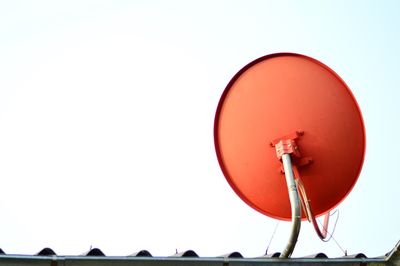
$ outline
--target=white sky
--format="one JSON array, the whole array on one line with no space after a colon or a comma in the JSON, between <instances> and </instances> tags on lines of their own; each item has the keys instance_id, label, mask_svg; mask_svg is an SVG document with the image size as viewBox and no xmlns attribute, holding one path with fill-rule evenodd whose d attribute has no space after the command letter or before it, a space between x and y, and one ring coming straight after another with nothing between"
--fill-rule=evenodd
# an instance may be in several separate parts
<instances>
[{"instance_id":1,"label":"white sky","mask_svg":"<svg viewBox=\"0 0 400 266\"><path fill-rule=\"evenodd\" d=\"M256 212L239 199L227 183L219 167L214 150L213 135L214 114L220 96L231 77L248 62L269 53L286 51L306 54L323 62L336 71L352 89L363 112L367 133L367 152L363 170L355 189L340 206L340 216L334 237L349 254L362 252L369 256L382 255L392 249L400 238L399 185L399 100L400 21L398 1L342 1L21 1L1 1L0 9L0 246L6 253L33 254L48 246L60 254L81 254L91 246L98 247L108 255L127 255L145 248L156 256L166 256L192 248L201 256L216 256L237 250L247 257L262 256L277 222ZM323 252L332 257L344 255L334 242L323 243L317 237L310 224L304 222L294 256ZM282 252L289 234L289 223L281 222L269 250Z\"/></svg>"}]
</instances>

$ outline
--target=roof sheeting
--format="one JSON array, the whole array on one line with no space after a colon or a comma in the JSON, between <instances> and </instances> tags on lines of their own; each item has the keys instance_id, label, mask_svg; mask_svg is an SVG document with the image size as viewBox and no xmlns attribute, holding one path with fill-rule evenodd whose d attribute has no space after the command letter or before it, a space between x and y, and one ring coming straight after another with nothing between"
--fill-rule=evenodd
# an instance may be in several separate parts
<instances>
[{"instance_id":1,"label":"roof sheeting","mask_svg":"<svg viewBox=\"0 0 400 266\"><path fill-rule=\"evenodd\" d=\"M279 253L270 254L255 258L245 258L238 252L234 252L216 257L200 257L193 250L189 250L166 257L154 257L148 250L142 250L127 256L106 256L99 248L94 248L80 255L74 256L65 256L57 255L51 248L44 248L35 255L15 255L7 254L0 248L0 266L7 265L32 265L39 266L43 265L52 266L89 266L93 265L144 266L164 266L181 265L196 266L200 265L207 266L227 266L231 265L238 266L279 265L349 265L372 265L376 266L381 265L400 265L400 240L392 251L381 257L375 258L368 258L361 253L339 258L328 258L325 254L319 253L309 256L299 258L279 259Z\"/></svg>"}]
</instances>

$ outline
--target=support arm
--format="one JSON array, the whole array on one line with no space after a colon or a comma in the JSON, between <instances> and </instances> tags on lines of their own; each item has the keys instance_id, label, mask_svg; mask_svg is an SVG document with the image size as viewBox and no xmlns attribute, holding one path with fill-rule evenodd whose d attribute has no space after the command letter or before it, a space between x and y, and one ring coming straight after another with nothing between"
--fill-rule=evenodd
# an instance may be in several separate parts
<instances>
[{"instance_id":1,"label":"support arm","mask_svg":"<svg viewBox=\"0 0 400 266\"><path fill-rule=\"evenodd\" d=\"M299 195L294 177L290 155L291 154L282 154L282 162L284 167L286 180L287 185L288 189L291 206L292 216L292 228L290 237L286 246L284 250L280 256L280 258L288 258L292 253L296 244L300 230L301 226L301 208Z\"/></svg>"}]
</instances>

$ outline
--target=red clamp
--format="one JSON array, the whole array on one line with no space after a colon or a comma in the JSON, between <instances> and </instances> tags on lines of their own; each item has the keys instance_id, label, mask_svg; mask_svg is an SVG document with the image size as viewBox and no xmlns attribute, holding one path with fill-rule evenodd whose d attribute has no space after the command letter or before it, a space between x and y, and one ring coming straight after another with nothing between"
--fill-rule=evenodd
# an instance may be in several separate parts
<instances>
[{"instance_id":1,"label":"red clamp","mask_svg":"<svg viewBox=\"0 0 400 266\"><path fill-rule=\"evenodd\" d=\"M297 157L299 157L301 156L296 143L293 139L284 139L275 144L276 153L278 158L281 159L284 154L291 154Z\"/></svg>"},{"instance_id":2,"label":"red clamp","mask_svg":"<svg viewBox=\"0 0 400 266\"><path fill-rule=\"evenodd\" d=\"M270 145L275 148L278 159L281 160L283 154L290 154L292 158L294 163L298 166L303 166L309 164L313 161L311 157L302 157L300 153L299 148L296 142L296 139L298 139L305 134L304 133L303 131L296 131L294 132L277 139L271 141ZM283 169L282 167L281 172L284 173Z\"/></svg>"},{"instance_id":3,"label":"red clamp","mask_svg":"<svg viewBox=\"0 0 400 266\"><path fill-rule=\"evenodd\" d=\"M290 134L274 140L270 143L272 147L275 147L278 159L281 159L282 155L285 154L291 154L299 158L301 158L300 152L298 147L295 141L297 139L305 133L302 131L297 131L295 132Z\"/></svg>"}]
</instances>

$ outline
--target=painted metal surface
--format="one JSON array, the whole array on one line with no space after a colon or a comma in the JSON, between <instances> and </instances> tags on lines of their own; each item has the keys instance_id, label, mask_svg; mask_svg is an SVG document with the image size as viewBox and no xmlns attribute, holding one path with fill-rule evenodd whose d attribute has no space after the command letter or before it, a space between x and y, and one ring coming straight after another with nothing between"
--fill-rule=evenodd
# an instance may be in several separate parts
<instances>
[{"instance_id":1,"label":"painted metal surface","mask_svg":"<svg viewBox=\"0 0 400 266\"><path fill-rule=\"evenodd\" d=\"M228 182L242 200L258 211L273 218L287 220L291 220L291 209L284 176L281 172L281 162L276 159L275 150L269 144L276 139L296 131L305 132L297 141L300 152L304 158L312 158L312 163L298 166L313 212L317 216L326 213L338 205L348 194L356 183L364 161L365 145L365 131L362 116L356 100L343 80L331 69L315 59L302 55L290 53L279 53L262 57L252 62L239 71L228 84L221 97L216 113L214 127L214 138L216 151L221 168Z\"/></svg>"}]
</instances>

